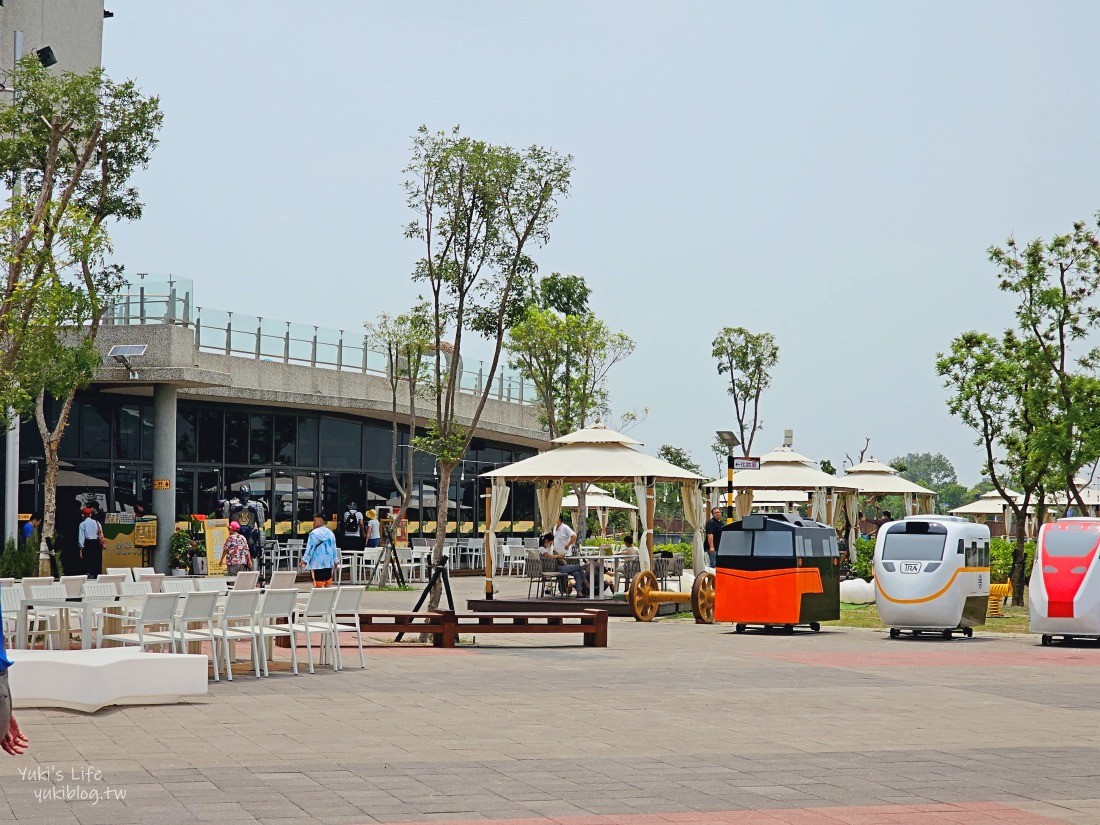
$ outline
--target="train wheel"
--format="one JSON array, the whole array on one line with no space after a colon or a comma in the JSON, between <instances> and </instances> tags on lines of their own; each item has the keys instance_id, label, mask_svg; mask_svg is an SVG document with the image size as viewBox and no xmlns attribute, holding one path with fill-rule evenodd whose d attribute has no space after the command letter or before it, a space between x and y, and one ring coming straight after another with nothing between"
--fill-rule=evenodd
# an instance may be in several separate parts
<instances>
[{"instance_id":1,"label":"train wheel","mask_svg":"<svg viewBox=\"0 0 1100 825\"><path fill-rule=\"evenodd\" d=\"M941 632L942 638L949 640L952 638L953 634L950 629L946 629Z\"/></svg>"},{"instance_id":2,"label":"train wheel","mask_svg":"<svg viewBox=\"0 0 1100 825\"><path fill-rule=\"evenodd\" d=\"M794 628L793 624L784 624L781 631L785 634L794 634Z\"/></svg>"},{"instance_id":3,"label":"train wheel","mask_svg":"<svg viewBox=\"0 0 1100 825\"><path fill-rule=\"evenodd\" d=\"M973 628L968 627L963 629L963 633L966 638L973 638Z\"/></svg>"},{"instance_id":4,"label":"train wheel","mask_svg":"<svg viewBox=\"0 0 1100 825\"><path fill-rule=\"evenodd\" d=\"M697 623L711 624L714 622L715 578L714 574L710 572L703 572L696 578L692 588L692 611Z\"/></svg>"},{"instance_id":5,"label":"train wheel","mask_svg":"<svg viewBox=\"0 0 1100 825\"><path fill-rule=\"evenodd\" d=\"M632 613L637 621L646 622L652 621L657 615L659 604L652 594L658 590L658 584L655 574L649 570L639 572L634 578L630 590L630 605Z\"/></svg>"},{"instance_id":6,"label":"train wheel","mask_svg":"<svg viewBox=\"0 0 1100 825\"><path fill-rule=\"evenodd\" d=\"M1044 646L1050 646L1053 641L1053 637L1047 634L1043 634L1041 638L1041 644Z\"/></svg>"},{"instance_id":7,"label":"train wheel","mask_svg":"<svg viewBox=\"0 0 1100 825\"><path fill-rule=\"evenodd\" d=\"M735 624L735 632L739 634L746 632L746 625L741 623Z\"/></svg>"},{"instance_id":8,"label":"train wheel","mask_svg":"<svg viewBox=\"0 0 1100 825\"><path fill-rule=\"evenodd\" d=\"M812 632L820 632L821 628L820 622L811 622L809 626Z\"/></svg>"},{"instance_id":9,"label":"train wheel","mask_svg":"<svg viewBox=\"0 0 1100 825\"><path fill-rule=\"evenodd\" d=\"M889 631L889 635L891 639L899 639L901 634L899 628L891 628Z\"/></svg>"}]
</instances>

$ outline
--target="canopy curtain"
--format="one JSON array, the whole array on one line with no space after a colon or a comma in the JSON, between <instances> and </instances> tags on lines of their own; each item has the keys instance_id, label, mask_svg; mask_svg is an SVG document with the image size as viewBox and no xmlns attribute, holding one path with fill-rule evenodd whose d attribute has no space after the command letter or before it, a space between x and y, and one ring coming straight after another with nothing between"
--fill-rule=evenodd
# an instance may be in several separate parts
<instances>
[{"instance_id":1,"label":"canopy curtain","mask_svg":"<svg viewBox=\"0 0 1100 825\"><path fill-rule=\"evenodd\" d=\"M510 494L510 489L505 480L494 478L491 488L490 513L490 518L487 528L487 553L485 565L487 571L492 571L498 557L496 552L497 544L496 532L500 527L501 522Z\"/></svg>"},{"instance_id":2,"label":"canopy curtain","mask_svg":"<svg viewBox=\"0 0 1100 825\"><path fill-rule=\"evenodd\" d=\"M719 506L719 492L718 488L712 488L709 492L709 506L708 510L713 508Z\"/></svg>"},{"instance_id":3,"label":"canopy curtain","mask_svg":"<svg viewBox=\"0 0 1100 825\"><path fill-rule=\"evenodd\" d=\"M903 497L904 499L904 516L908 516L917 515L917 507L916 498L913 493L905 493Z\"/></svg>"},{"instance_id":4,"label":"canopy curtain","mask_svg":"<svg viewBox=\"0 0 1100 825\"><path fill-rule=\"evenodd\" d=\"M934 510L935 494L918 494L918 510L920 514L933 514Z\"/></svg>"},{"instance_id":5,"label":"canopy curtain","mask_svg":"<svg viewBox=\"0 0 1100 825\"><path fill-rule=\"evenodd\" d=\"M609 509L605 507L596 509L596 514L601 530L601 537L606 536L609 516Z\"/></svg>"},{"instance_id":6,"label":"canopy curtain","mask_svg":"<svg viewBox=\"0 0 1100 825\"><path fill-rule=\"evenodd\" d=\"M544 482L537 487L536 493L540 516L542 523L542 530L544 534L551 531L554 527L561 512L561 505L564 494L564 483L560 480Z\"/></svg>"},{"instance_id":7,"label":"canopy curtain","mask_svg":"<svg viewBox=\"0 0 1100 825\"><path fill-rule=\"evenodd\" d=\"M692 552L693 570L696 576L706 568L703 539L704 513L704 498L701 486L696 482L686 481L681 484L681 496L684 519L693 532L692 542L693 548Z\"/></svg>"},{"instance_id":8,"label":"canopy curtain","mask_svg":"<svg viewBox=\"0 0 1100 825\"><path fill-rule=\"evenodd\" d=\"M1004 508L1004 516L1005 534L1006 538L1010 538L1014 536L1014 517L1012 509L1006 505Z\"/></svg>"},{"instance_id":9,"label":"canopy curtain","mask_svg":"<svg viewBox=\"0 0 1100 825\"><path fill-rule=\"evenodd\" d=\"M855 561L857 555L856 542L859 532L860 527L859 522L859 498L858 493L853 492L846 495L844 499L844 503L846 519L848 526L848 552L850 561Z\"/></svg>"},{"instance_id":10,"label":"canopy curtain","mask_svg":"<svg viewBox=\"0 0 1100 825\"><path fill-rule=\"evenodd\" d=\"M637 543L639 554L640 570L651 570L651 563L647 539L653 530L648 521L647 486L643 477L634 477L634 490L638 508L639 532L639 539Z\"/></svg>"},{"instance_id":11,"label":"canopy curtain","mask_svg":"<svg viewBox=\"0 0 1100 825\"><path fill-rule=\"evenodd\" d=\"M735 507L735 519L741 519L750 514L752 510L753 500L753 489L744 489L736 492L734 501Z\"/></svg>"},{"instance_id":12,"label":"canopy curtain","mask_svg":"<svg viewBox=\"0 0 1100 825\"><path fill-rule=\"evenodd\" d=\"M816 488L813 492L811 500L811 506L810 517L812 520L823 524L827 522L827 514L826 493L824 488Z\"/></svg>"},{"instance_id":13,"label":"canopy curtain","mask_svg":"<svg viewBox=\"0 0 1100 825\"><path fill-rule=\"evenodd\" d=\"M631 533L635 547L638 547L638 519L636 510L630 510L629 515L630 527Z\"/></svg>"}]
</instances>

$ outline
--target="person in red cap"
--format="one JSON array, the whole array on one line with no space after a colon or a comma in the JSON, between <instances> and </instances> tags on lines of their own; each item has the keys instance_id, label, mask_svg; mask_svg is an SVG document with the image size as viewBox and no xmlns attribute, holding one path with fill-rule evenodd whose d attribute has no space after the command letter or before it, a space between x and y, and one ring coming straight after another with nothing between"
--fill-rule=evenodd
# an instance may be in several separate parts
<instances>
[{"instance_id":1,"label":"person in red cap","mask_svg":"<svg viewBox=\"0 0 1100 825\"><path fill-rule=\"evenodd\" d=\"M90 507L84 507L81 511L83 519L79 527L78 538L79 551L84 573L91 579L97 578L102 571L102 561L103 537L102 528L98 521L92 517L92 511Z\"/></svg>"},{"instance_id":2,"label":"person in red cap","mask_svg":"<svg viewBox=\"0 0 1100 825\"><path fill-rule=\"evenodd\" d=\"M251 569L251 557L247 539L240 532L240 523L233 521L229 524L230 534L223 545L220 562L227 565L227 572L229 576L235 576L242 571Z\"/></svg>"}]
</instances>

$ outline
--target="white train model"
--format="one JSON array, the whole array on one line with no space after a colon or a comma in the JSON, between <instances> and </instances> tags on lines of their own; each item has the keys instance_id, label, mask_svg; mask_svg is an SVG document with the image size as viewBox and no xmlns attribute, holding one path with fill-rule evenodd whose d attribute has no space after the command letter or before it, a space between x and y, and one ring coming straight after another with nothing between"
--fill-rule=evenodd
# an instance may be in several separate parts
<instances>
[{"instance_id":1,"label":"white train model","mask_svg":"<svg viewBox=\"0 0 1100 825\"><path fill-rule=\"evenodd\" d=\"M946 639L959 632L970 638L974 627L985 624L989 592L990 533L987 527L958 517L923 515L886 523L878 531L873 561L878 611L892 638L898 638L902 630L910 630L915 637L924 632L938 632Z\"/></svg>"},{"instance_id":2,"label":"white train model","mask_svg":"<svg viewBox=\"0 0 1100 825\"><path fill-rule=\"evenodd\" d=\"M1030 631L1042 634L1042 644L1050 645L1056 636L1068 641L1078 638L1100 638L1100 563L1097 558L1100 541L1100 518L1064 518L1041 526L1029 586Z\"/></svg>"}]
</instances>

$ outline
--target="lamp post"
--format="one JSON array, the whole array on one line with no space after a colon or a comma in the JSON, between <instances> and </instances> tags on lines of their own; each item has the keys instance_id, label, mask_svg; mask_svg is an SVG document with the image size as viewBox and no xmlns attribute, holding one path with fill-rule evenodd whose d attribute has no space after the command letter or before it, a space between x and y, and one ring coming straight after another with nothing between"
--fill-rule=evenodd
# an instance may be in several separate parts
<instances>
[{"instance_id":1,"label":"lamp post","mask_svg":"<svg viewBox=\"0 0 1100 825\"><path fill-rule=\"evenodd\" d=\"M734 465L734 450L740 443L736 435L732 431L720 430L715 432L721 442L727 446L727 494L726 523L731 524L734 520L733 491Z\"/></svg>"}]
</instances>

